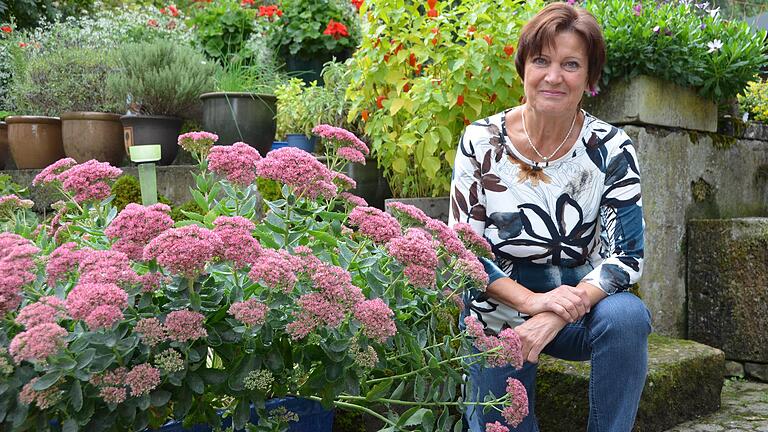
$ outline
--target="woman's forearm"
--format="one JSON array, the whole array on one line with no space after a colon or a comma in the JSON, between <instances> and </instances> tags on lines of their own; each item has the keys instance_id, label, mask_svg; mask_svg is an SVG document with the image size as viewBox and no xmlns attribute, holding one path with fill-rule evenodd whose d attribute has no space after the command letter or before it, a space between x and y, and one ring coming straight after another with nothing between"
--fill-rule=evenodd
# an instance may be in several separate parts
<instances>
[{"instance_id":1,"label":"woman's forearm","mask_svg":"<svg viewBox=\"0 0 768 432\"><path fill-rule=\"evenodd\" d=\"M504 277L495 280L486 287L486 292L489 296L522 313L527 314L531 314L527 307L530 303L530 296L535 294L521 284L508 277Z\"/></svg>"}]
</instances>

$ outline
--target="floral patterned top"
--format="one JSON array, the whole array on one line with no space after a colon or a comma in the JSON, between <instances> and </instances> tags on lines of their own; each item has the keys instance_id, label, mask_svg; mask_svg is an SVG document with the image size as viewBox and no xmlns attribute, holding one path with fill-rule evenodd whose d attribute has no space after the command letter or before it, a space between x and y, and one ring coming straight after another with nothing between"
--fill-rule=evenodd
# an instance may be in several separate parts
<instances>
[{"instance_id":1,"label":"floral patterned top","mask_svg":"<svg viewBox=\"0 0 768 432\"><path fill-rule=\"evenodd\" d=\"M544 287L531 287L517 277L521 274L517 266L544 272L555 269L563 273L579 268L576 279L569 278L572 284L584 281L599 287L609 295L626 290L641 277L643 262L643 222L639 167L633 143L624 132L586 113L579 137L568 154L545 165L537 164L523 156L512 144L505 130L505 111L472 123L467 127L460 141L455 161L451 193L449 225L459 222L469 223L475 231L489 240L496 258L495 263L486 262L491 281L502 276L512 277L528 288L540 292L555 288L566 281L565 276ZM494 330L519 322L520 313L482 294L470 300L469 311Z\"/></svg>"}]
</instances>

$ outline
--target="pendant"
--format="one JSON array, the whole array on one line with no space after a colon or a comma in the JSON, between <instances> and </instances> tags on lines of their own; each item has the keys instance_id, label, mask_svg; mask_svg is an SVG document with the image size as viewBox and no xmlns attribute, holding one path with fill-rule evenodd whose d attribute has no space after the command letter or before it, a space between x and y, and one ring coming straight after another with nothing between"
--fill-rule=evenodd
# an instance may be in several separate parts
<instances>
[{"instance_id":1,"label":"pendant","mask_svg":"<svg viewBox=\"0 0 768 432\"><path fill-rule=\"evenodd\" d=\"M533 165L532 167L531 165L531 169L536 172L541 171L543 171L543 168L537 165Z\"/></svg>"}]
</instances>

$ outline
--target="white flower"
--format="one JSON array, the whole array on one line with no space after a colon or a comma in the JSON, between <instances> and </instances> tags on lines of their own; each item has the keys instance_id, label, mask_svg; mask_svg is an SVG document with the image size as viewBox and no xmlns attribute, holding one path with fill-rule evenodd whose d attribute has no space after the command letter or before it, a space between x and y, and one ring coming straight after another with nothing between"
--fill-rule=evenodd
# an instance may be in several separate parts
<instances>
[{"instance_id":1,"label":"white flower","mask_svg":"<svg viewBox=\"0 0 768 432\"><path fill-rule=\"evenodd\" d=\"M722 41L718 39L716 39L711 42L707 43L709 50L708 52L711 53L713 52L721 49L723 45Z\"/></svg>"},{"instance_id":2,"label":"white flower","mask_svg":"<svg viewBox=\"0 0 768 432\"><path fill-rule=\"evenodd\" d=\"M716 18L718 16L720 9L720 7L719 7L712 9L708 11L712 18Z\"/></svg>"},{"instance_id":3,"label":"white flower","mask_svg":"<svg viewBox=\"0 0 768 432\"><path fill-rule=\"evenodd\" d=\"M745 112L742 117L742 122L746 123L749 119L749 112Z\"/></svg>"}]
</instances>

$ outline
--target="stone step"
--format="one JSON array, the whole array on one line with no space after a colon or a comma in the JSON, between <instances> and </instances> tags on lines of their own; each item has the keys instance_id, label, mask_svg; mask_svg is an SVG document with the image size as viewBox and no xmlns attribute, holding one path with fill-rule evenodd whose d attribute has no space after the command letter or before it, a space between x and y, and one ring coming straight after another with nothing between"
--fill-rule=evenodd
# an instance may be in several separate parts
<instances>
[{"instance_id":1,"label":"stone step","mask_svg":"<svg viewBox=\"0 0 768 432\"><path fill-rule=\"evenodd\" d=\"M649 340L649 369L634 429L638 432L661 432L683 422L718 410L720 406L720 396L723 383L724 367L724 355L722 351L693 341L668 338L653 333ZM536 398L536 411L541 430L548 432L586 431L589 409L588 393L590 368L589 362L569 362L542 355L538 372ZM617 388L622 385L617 376Z\"/></svg>"}]
</instances>

